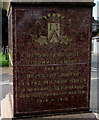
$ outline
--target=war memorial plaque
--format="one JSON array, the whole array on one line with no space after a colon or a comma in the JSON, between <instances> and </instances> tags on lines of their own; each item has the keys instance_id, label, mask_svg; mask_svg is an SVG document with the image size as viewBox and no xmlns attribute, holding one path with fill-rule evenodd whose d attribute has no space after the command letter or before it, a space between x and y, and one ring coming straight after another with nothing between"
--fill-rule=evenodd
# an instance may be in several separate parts
<instances>
[{"instance_id":1,"label":"war memorial plaque","mask_svg":"<svg viewBox=\"0 0 99 120\"><path fill-rule=\"evenodd\" d=\"M91 40L92 32L91 34L92 12L92 3L74 3L72 2L70 3L13 3L9 13L9 22L13 26L9 25L10 32L9 35L12 40L13 46L12 44L13 58L13 66L14 100L14 116L16 116L48 114L63 112L84 111L89 111L90 93L90 67L91 59L90 61L91 55Z\"/></svg>"}]
</instances>

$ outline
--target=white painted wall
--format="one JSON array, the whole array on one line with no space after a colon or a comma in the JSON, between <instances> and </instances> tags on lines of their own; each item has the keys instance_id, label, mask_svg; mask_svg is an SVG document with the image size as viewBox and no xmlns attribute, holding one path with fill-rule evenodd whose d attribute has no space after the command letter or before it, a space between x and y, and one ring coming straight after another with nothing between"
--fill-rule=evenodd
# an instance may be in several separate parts
<instances>
[{"instance_id":1,"label":"white painted wall","mask_svg":"<svg viewBox=\"0 0 99 120\"><path fill-rule=\"evenodd\" d=\"M94 37L92 40L92 53L95 54L99 54L99 37Z\"/></svg>"},{"instance_id":2,"label":"white painted wall","mask_svg":"<svg viewBox=\"0 0 99 120\"><path fill-rule=\"evenodd\" d=\"M97 3L97 19L99 22L99 0Z\"/></svg>"}]
</instances>

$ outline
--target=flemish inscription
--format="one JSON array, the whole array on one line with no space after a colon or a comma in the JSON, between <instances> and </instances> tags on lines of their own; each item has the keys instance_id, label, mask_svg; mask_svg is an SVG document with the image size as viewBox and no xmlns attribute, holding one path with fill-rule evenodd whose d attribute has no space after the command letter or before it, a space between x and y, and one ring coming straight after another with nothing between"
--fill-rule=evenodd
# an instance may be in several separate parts
<instances>
[{"instance_id":1,"label":"flemish inscription","mask_svg":"<svg viewBox=\"0 0 99 120\"><path fill-rule=\"evenodd\" d=\"M76 59L65 59L69 57L69 58L74 57L75 57L75 58L79 56L79 54L77 53L72 54L74 53L67 53L69 54L65 53L48 53L50 54L42 53L33 53L29 54L31 53L27 54L23 52L21 55L21 57L25 57L29 60L25 62L27 63L26 64L30 65L33 64L68 64L80 62ZM56 58L59 59L61 58L62 57L64 58L60 60L55 60ZM49 59L45 59L48 58L53 58L51 60ZM31 62L30 58L33 59ZM41 59L43 60L40 60Z\"/></svg>"},{"instance_id":2,"label":"flemish inscription","mask_svg":"<svg viewBox=\"0 0 99 120\"><path fill-rule=\"evenodd\" d=\"M31 53L25 54L23 51L21 54L22 57L25 56L29 58L33 58L42 57L56 57L54 58L61 57L65 57L63 56L67 57L71 57L71 56L75 57L79 56L79 55L78 51L77 53L70 53L72 52L68 53L63 53L65 52L61 53L63 52L55 53L48 53L50 54L44 53L40 53L34 52L36 53Z\"/></svg>"},{"instance_id":3,"label":"flemish inscription","mask_svg":"<svg viewBox=\"0 0 99 120\"><path fill-rule=\"evenodd\" d=\"M53 88L49 87L45 86L47 87L41 87L40 88L41 84L37 84L37 87L33 88L25 89L25 88L20 90L20 92L27 92L31 91L29 92L34 91L45 91L49 90L50 91L57 90L58 91L62 90L66 90L70 89L68 90L72 89L77 90L77 89L81 90L86 86L81 86L77 85L79 86L75 85L63 86L58 86L57 84L57 87L55 83L53 86Z\"/></svg>"},{"instance_id":4,"label":"flemish inscription","mask_svg":"<svg viewBox=\"0 0 99 120\"><path fill-rule=\"evenodd\" d=\"M43 95L42 92L38 92L37 94L29 94L29 95L25 93L24 95L24 93L20 94L19 95L20 98L27 98L32 97L32 98L36 97L40 97L42 94L42 97L54 96L65 95L67 100L69 99L67 99L70 94L70 96L73 95L85 95L86 93L86 91L82 90L84 91L70 91L64 92L60 92L56 93L58 92L54 92L46 93L48 92L43 92Z\"/></svg>"},{"instance_id":5,"label":"flemish inscription","mask_svg":"<svg viewBox=\"0 0 99 120\"><path fill-rule=\"evenodd\" d=\"M32 78L44 77L42 78L51 77L56 77L57 75L57 73L50 74L46 73L45 74L43 73L39 74L41 73L37 74L33 73L31 74L27 74L27 79ZM71 77L71 76L75 77L79 76L79 73L62 73L58 76L63 77ZM50 69L51 68L47 69L49 71L53 68ZM53 69L53 70L54 70L55 69Z\"/></svg>"},{"instance_id":6,"label":"flemish inscription","mask_svg":"<svg viewBox=\"0 0 99 120\"><path fill-rule=\"evenodd\" d=\"M22 86L28 85L26 86L35 85L42 85L40 84L47 85L54 85L55 83L55 85L59 84L72 83L83 83L81 84L86 83L87 80L85 79L70 79L66 80L68 79L64 79L62 80L58 81L60 80L55 80L49 81L50 80L37 81L31 81L27 82L24 84L21 82L17 85Z\"/></svg>"},{"instance_id":7,"label":"flemish inscription","mask_svg":"<svg viewBox=\"0 0 99 120\"><path fill-rule=\"evenodd\" d=\"M17 43L13 46L14 54L13 58L14 62L14 66L13 77L15 82L14 87L14 105L16 114L14 115L18 116L18 114L23 115L28 114L26 115L33 114L44 113L44 112L48 113L52 113L60 111L84 110L88 110L89 95L89 79L90 67L89 63L90 57L89 59L90 53L90 45L87 43L90 43L90 35L91 37L90 27L91 21L89 20L91 13L91 8L86 6L86 7L81 6L81 9L78 4L74 7L69 5L69 7L64 7L60 5L55 7L53 6L50 7L45 5L41 7L35 7L35 5L29 7L28 5L24 6L24 4L20 6L15 5L17 4L11 4L17 7L13 7L13 19L12 23L14 28L12 30L14 43ZM77 13L78 10L78 15ZM74 6L74 2L73 5Z\"/></svg>"},{"instance_id":8,"label":"flemish inscription","mask_svg":"<svg viewBox=\"0 0 99 120\"><path fill-rule=\"evenodd\" d=\"M77 59L73 60L68 60L64 59L59 61L51 60L42 60L32 61L28 61L27 65L28 63L28 65L31 64L65 64L69 63L67 64L73 63L77 63L79 61Z\"/></svg>"}]
</instances>

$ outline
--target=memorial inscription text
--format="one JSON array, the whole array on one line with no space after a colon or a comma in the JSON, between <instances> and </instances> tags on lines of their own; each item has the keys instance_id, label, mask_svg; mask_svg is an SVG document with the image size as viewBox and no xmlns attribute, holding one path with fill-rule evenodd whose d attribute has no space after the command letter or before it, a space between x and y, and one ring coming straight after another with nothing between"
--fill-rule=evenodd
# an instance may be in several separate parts
<instances>
[{"instance_id":1,"label":"memorial inscription text","mask_svg":"<svg viewBox=\"0 0 99 120\"><path fill-rule=\"evenodd\" d=\"M90 55L89 51L90 47L86 41L87 38L89 41L90 34L85 33L85 28L87 32L90 28L88 11L82 8L83 9L78 12L82 12L82 20L77 14L78 8L71 8L71 12L69 12L70 8L47 8L41 9L36 7L32 9L15 9L15 22L16 26L15 31L15 43L16 41L15 47L16 51L14 58L14 70L15 68L14 74L15 82L16 80L14 95L15 93L15 110L17 114L22 114L26 113L27 114L45 113L49 111L53 112L57 111L64 111L83 110L87 110L89 106L88 102L89 97L88 93L89 87L89 60L88 56ZM85 27L82 23L86 21L87 27ZM29 17L25 17L26 14ZM75 22L75 18L77 18Z\"/></svg>"}]
</instances>

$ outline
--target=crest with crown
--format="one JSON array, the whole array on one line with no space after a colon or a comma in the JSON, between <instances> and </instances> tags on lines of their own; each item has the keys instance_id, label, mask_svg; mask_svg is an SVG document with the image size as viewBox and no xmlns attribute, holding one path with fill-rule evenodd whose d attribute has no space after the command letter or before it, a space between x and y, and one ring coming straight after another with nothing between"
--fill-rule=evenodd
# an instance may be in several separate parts
<instances>
[{"instance_id":1,"label":"crest with crown","mask_svg":"<svg viewBox=\"0 0 99 120\"><path fill-rule=\"evenodd\" d=\"M60 31L61 27L60 23L62 22L60 22L62 18L63 20L64 16L62 16L58 13L50 13L47 15L43 17L47 20L48 24L48 41L54 43L60 42L61 40L60 38L61 34L60 32L61 30Z\"/></svg>"},{"instance_id":2,"label":"crest with crown","mask_svg":"<svg viewBox=\"0 0 99 120\"><path fill-rule=\"evenodd\" d=\"M66 16L63 16L59 13L49 13L45 16L43 16L43 20L44 18L47 22L47 24L46 24L48 29L47 34L48 32L48 36L42 36L42 35L38 38L37 37L36 35L36 37L37 39L35 39L34 40L35 36L32 36L32 39L36 42L40 44L38 45L46 45L50 43L51 43L51 45L56 43L57 45L57 43L62 44L68 45L68 43L72 41L72 39L66 35L62 36L61 33L61 29L62 25L61 27L62 19L66 18L64 17Z\"/></svg>"},{"instance_id":3,"label":"crest with crown","mask_svg":"<svg viewBox=\"0 0 99 120\"><path fill-rule=\"evenodd\" d=\"M55 22L59 22L58 23L62 20L60 19L64 19L64 16L62 16L58 13L50 13L46 16L43 17L49 22L53 22L51 23Z\"/></svg>"}]
</instances>

